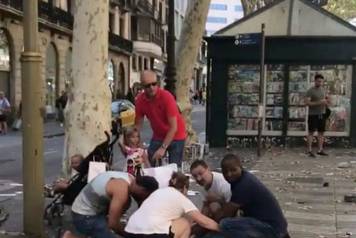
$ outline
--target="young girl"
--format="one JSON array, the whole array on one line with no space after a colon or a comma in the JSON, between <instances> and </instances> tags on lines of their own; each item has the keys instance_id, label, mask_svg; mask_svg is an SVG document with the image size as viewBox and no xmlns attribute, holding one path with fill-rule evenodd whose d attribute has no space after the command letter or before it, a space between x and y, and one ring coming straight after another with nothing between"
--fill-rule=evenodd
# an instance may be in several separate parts
<instances>
[{"instance_id":1,"label":"young girl","mask_svg":"<svg viewBox=\"0 0 356 238\"><path fill-rule=\"evenodd\" d=\"M135 128L126 128L124 131L123 137L123 141L119 143L120 148L126 159L126 168L127 172L135 176L139 176L142 175L142 168L145 167L150 167L150 165L148 159L147 151L143 148L143 146L141 142L140 135L139 131Z\"/></svg>"}]
</instances>

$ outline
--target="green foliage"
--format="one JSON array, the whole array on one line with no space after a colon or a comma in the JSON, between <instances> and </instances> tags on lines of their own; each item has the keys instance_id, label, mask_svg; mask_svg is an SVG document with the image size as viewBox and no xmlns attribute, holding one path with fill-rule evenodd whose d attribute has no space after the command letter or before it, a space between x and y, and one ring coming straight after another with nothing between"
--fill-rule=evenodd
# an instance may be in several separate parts
<instances>
[{"instance_id":1,"label":"green foliage","mask_svg":"<svg viewBox=\"0 0 356 238\"><path fill-rule=\"evenodd\" d=\"M336 15L344 19L345 20L349 20L356 17L356 0L328 0L328 5L324 8Z\"/></svg>"},{"instance_id":2,"label":"green foliage","mask_svg":"<svg viewBox=\"0 0 356 238\"><path fill-rule=\"evenodd\" d=\"M328 0L328 4L324 8L329 11L345 20L349 20L356 17L356 0ZM245 16L260 8L273 2L275 0L241 0Z\"/></svg>"}]
</instances>

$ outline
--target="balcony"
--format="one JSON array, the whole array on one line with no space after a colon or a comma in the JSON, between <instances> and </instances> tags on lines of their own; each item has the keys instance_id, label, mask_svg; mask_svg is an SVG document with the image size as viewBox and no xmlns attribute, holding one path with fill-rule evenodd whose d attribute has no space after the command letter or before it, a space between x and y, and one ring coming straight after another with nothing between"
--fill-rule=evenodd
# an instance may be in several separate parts
<instances>
[{"instance_id":1,"label":"balcony","mask_svg":"<svg viewBox=\"0 0 356 238\"><path fill-rule=\"evenodd\" d=\"M120 50L125 52L126 53L131 54L133 50L133 43L129 40L125 39L120 36L117 35L110 32L109 33L109 43L112 48Z\"/></svg>"},{"instance_id":2,"label":"balcony","mask_svg":"<svg viewBox=\"0 0 356 238\"><path fill-rule=\"evenodd\" d=\"M38 7L39 7L38 12L39 10L39 17L46 20L50 22L67 28L72 29L74 20L73 17L70 12L65 11L59 8L55 7L51 4L46 2L40 1Z\"/></svg>"},{"instance_id":3,"label":"balcony","mask_svg":"<svg viewBox=\"0 0 356 238\"><path fill-rule=\"evenodd\" d=\"M22 11L23 9L23 0L0 0L0 4L2 4L15 9L18 10Z\"/></svg>"}]
</instances>

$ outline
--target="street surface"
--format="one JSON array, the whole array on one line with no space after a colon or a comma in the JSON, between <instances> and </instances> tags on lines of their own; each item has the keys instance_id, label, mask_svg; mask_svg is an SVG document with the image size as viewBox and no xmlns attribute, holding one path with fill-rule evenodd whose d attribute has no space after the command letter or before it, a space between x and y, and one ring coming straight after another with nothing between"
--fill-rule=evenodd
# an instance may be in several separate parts
<instances>
[{"instance_id":1,"label":"street surface","mask_svg":"<svg viewBox=\"0 0 356 238\"><path fill-rule=\"evenodd\" d=\"M271 147L262 157L258 159L254 148L244 148L232 149L233 152L240 154L243 159L243 165L262 180L271 190L277 198L289 223L289 231L292 238L329 238L356 237L356 203L343 201L346 194L356 194L356 153L353 149L327 148L329 156L325 157L310 158L306 156L304 147L282 149L278 147ZM22 224L21 167L21 144L8 135L7 142L2 144L4 137L0 137L0 148L1 152L0 161L0 177L3 181L0 185L0 205L6 208L10 213L9 219L0 229L8 231L21 231ZM63 146L63 137L54 137L45 139L46 180L50 182L59 174L61 161L61 150ZM222 148L219 149L210 149L210 153L204 158L214 170L220 171L220 160L227 150ZM201 106L195 106L193 114L193 122L195 129L199 132L203 132L205 127L205 112ZM190 197L196 205L201 204L202 196L197 185L193 183L190 189L199 192L194 196ZM149 137L149 129L147 124L143 137L146 142ZM120 161L117 157L116 167L120 168Z\"/></svg>"},{"instance_id":2,"label":"street surface","mask_svg":"<svg viewBox=\"0 0 356 238\"><path fill-rule=\"evenodd\" d=\"M0 135L0 206L6 209L10 214L9 219L0 226L0 230L11 231L22 231L22 143L22 137L20 132L9 132L9 134L5 136ZM63 130L57 122L47 122L44 127L45 134L44 143L44 153L45 183L50 183L57 179L60 176L64 141ZM205 133L205 107L195 104L192 115L192 122L194 127L198 133ZM117 146L115 146L114 169L121 169L124 165L124 160L119 151ZM141 135L143 141L148 144L151 134L151 130L147 121L145 120L143 131Z\"/></svg>"}]
</instances>

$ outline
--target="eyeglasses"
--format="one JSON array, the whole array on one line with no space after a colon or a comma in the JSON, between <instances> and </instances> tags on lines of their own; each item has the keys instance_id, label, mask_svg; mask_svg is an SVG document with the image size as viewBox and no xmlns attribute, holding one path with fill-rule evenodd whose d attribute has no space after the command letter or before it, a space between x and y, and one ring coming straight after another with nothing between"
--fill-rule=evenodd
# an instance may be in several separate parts
<instances>
[{"instance_id":1,"label":"eyeglasses","mask_svg":"<svg viewBox=\"0 0 356 238\"><path fill-rule=\"evenodd\" d=\"M156 82L151 82L153 83L144 84L143 87L146 88L150 88L152 86L157 86L158 83Z\"/></svg>"}]
</instances>

